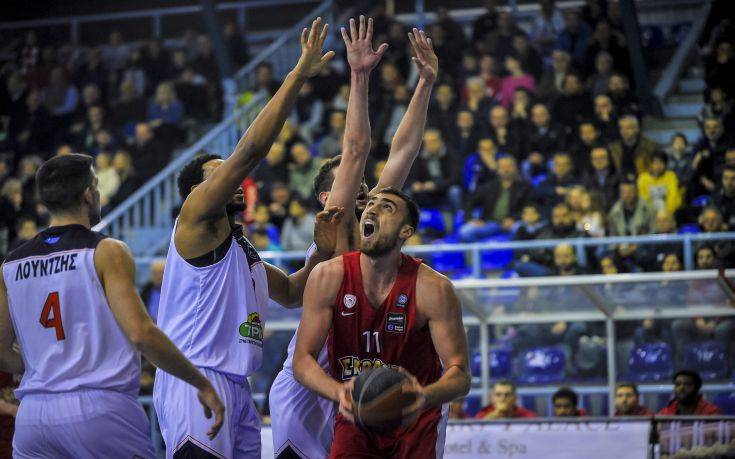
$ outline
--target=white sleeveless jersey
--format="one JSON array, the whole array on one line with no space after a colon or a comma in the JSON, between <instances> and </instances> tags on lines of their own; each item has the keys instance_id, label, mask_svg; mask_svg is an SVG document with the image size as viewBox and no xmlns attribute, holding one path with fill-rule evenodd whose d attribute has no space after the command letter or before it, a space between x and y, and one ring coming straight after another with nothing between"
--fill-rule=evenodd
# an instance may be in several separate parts
<instances>
[{"instance_id":1,"label":"white sleeveless jersey","mask_svg":"<svg viewBox=\"0 0 735 459\"><path fill-rule=\"evenodd\" d=\"M65 392L90 389L108 389L138 395L140 382L140 357L123 333L112 314L94 265L94 253L98 243L105 237L80 225L48 228L8 255L2 270L7 290L9 310L26 370L15 395L20 399L27 394Z\"/></svg>"},{"instance_id":2,"label":"white sleeveless jersey","mask_svg":"<svg viewBox=\"0 0 735 459\"><path fill-rule=\"evenodd\" d=\"M298 329L297 329L288 345L286 360L284 362L283 367L288 373L293 374L293 360L295 351L297 332L298 334ZM328 372L329 368L328 353L326 343L319 354L317 361L324 370ZM316 243L313 242L307 250L305 264L312 255L316 252L317 248Z\"/></svg>"},{"instance_id":3,"label":"white sleeveless jersey","mask_svg":"<svg viewBox=\"0 0 735 459\"><path fill-rule=\"evenodd\" d=\"M243 235L241 227L236 227L232 234L214 253L225 253L222 258L207 266L197 267L180 256L174 244L175 228L172 234L166 262L157 319L158 325L194 365L200 368L207 368L238 377L247 377L260 367L262 359L263 332L268 301L268 287L265 267L256 250Z\"/></svg>"}]
</instances>

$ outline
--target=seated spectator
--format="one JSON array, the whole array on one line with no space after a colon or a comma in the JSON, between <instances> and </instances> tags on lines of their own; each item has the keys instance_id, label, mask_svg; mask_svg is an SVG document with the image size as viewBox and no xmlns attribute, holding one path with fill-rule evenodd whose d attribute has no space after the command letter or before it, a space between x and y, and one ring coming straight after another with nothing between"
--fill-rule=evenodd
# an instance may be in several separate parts
<instances>
[{"instance_id":1,"label":"seated spectator","mask_svg":"<svg viewBox=\"0 0 735 459\"><path fill-rule=\"evenodd\" d=\"M479 44L481 50L485 53L495 56L500 60L504 60L507 55L512 53L512 39L515 34L524 32L517 26L512 11L501 11L498 16L497 28L488 35L486 37L485 41ZM440 57L443 54L437 53Z\"/></svg>"},{"instance_id":2,"label":"seated spectator","mask_svg":"<svg viewBox=\"0 0 735 459\"><path fill-rule=\"evenodd\" d=\"M173 84L170 82L162 82L156 89L155 98L149 103L147 114L147 119L153 127L158 127L164 125L168 125L174 127L179 127L184 119L184 107L181 101L177 97Z\"/></svg>"},{"instance_id":3,"label":"seated spectator","mask_svg":"<svg viewBox=\"0 0 735 459\"><path fill-rule=\"evenodd\" d=\"M99 153L95 159L95 169L98 180L98 188L100 196L100 203L102 207L106 207L112 198L117 193L121 183L120 177L114 167L112 167L112 157L107 153Z\"/></svg>"},{"instance_id":4,"label":"seated spectator","mask_svg":"<svg viewBox=\"0 0 735 459\"><path fill-rule=\"evenodd\" d=\"M435 129L427 129L424 134L423 146L419 159L411 170L409 181L410 190L420 207L436 207L450 204L455 208L460 208L460 195L461 191L459 187L460 160L449 144L445 144L440 132Z\"/></svg>"},{"instance_id":5,"label":"seated spectator","mask_svg":"<svg viewBox=\"0 0 735 459\"><path fill-rule=\"evenodd\" d=\"M557 39L556 48L570 53L577 62L582 62L585 56L588 44L592 35L592 31L586 23L582 21L581 15L579 11L570 9L564 12L565 27L559 35Z\"/></svg>"},{"instance_id":6,"label":"seated spectator","mask_svg":"<svg viewBox=\"0 0 735 459\"><path fill-rule=\"evenodd\" d=\"M497 170L498 166L497 161L498 152L494 140L486 137L479 140L477 144L478 148L477 154L473 155L476 158L472 165L467 178L466 188L468 192L473 193L481 186L484 185L497 176ZM469 163L471 158L467 158Z\"/></svg>"},{"instance_id":7,"label":"seated spectator","mask_svg":"<svg viewBox=\"0 0 735 459\"><path fill-rule=\"evenodd\" d=\"M262 190L264 194L269 194L272 183L281 182L286 182L288 179L288 160L284 145L279 142L273 142L264 162L260 163L255 173L255 177L257 181L258 189Z\"/></svg>"},{"instance_id":8,"label":"seated spectator","mask_svg":"<svg viewBox=\"0 0 735 459\"><path fill-rule=\"evenodd\" d=\"M684 186L688 183L691 173L691 164L692 160L691 149L685 135L681 133L677 133L672 136L670 144L665 150L668 160L669 169L673 171L677 176L681 185Z\"/></svg>"},{"instance_id":9,"label":"seated spectator","mask_svg":"<svg viewBox=\"0 0 735 459\"><path fill-rule=\"evenodd\" d=\"M608 227L608 235L613 236L633 236L649 234L653 226L653 222L655 217L655 212L652 206L638 196L636 185L633 178L629 176L622 181L619 186L619 199L613 206L607 217Z\"/></svg>"},{"instance_id":10,"label":"seated spectator","mask_svg":"<svg viewBox=\"0 0 735 459\"><path fill-rule=\"evenodd\" d=\"M599 197L605 213L609 212L611 208L618 198L619 184L619 178L610 159L609 150L603 146L595 146L590 152L590 170L584 179L582 183L585 188Z\"/></svg>"},{"instance_id":11,"label":"seated spectator","mask_svg":"<svg viewBox=\"0 0 735 459\"><path fill-rule=\"evenodd\" d=\"M524 33L518 33L514 35L512 44L515 55L519 60L522 68L528 72L533 77L535 82L539 81L542 75L543 69L543 59L536 49L530 44L528 36Z\"/></svg>"},{"instance_id":12,"label":"seated spectator","mask_svg":"<svg viewBox=\"0 0 735 459\"><path fill-rule=\"evenodd\" d=\"M699 226L706 233L729 231L729 227L723 220L723 216L719 209L713 206L707 206L702 211L698 219ZM722 267L727 268L735 267L735 242L728 240L713 242L716 257L722 263Z\"/></svg>"},{"instance_id":13,"label":"seated spectator","mask_svg":"<svg viewBox=\"0 0 735 459\"><path fill-rule=\"evenodd\" d=\"M594 72L588 79L586 84L593 97L603 94L606 92L609 85L609 81L613 73L613 59L609 52L601 51L594 57Z\"/></svg>"},{"instance_id":14,"label":"seated spectator","mask_svg":"<svg viewBox=\"0 0 735 459\"><path fill-rule=\"evenodd\" d=\"M141 291L141 298L143 301L149 314L155 323L157 319L161 290L165 266L165 259L155 259L150 266L150 276L148 281L143 287Z\"/></svg>"},{"instance_id":15,"label":"seated spectator","mask_svg":"<svg viewBox=\"0 0 735 459\"><path fill-rule=\"evenodd\" d=\"M79 93L77 88L69 82L66 72L62 67L56 67L51 71L49 84L44 91L43 99L45 103L55 120L63 126L68 126L71 121L71 117L79 102Z\"/></svg>"},{"instance_id":16,"label":"seated spectator","mask_svg":"<svg viewBox=\"0 0 735 459\"><path fill-rule=\"evenodd\" d=\"M555 121L571 131L583 120L591 117L593 113L592 108L592 100L590 94L586 91L578 74L571 72L565 75L561 94L555 100L552 106L553 117Z\"/></svg>"},{"instance_id":17,"label":"seated spectator","mask_svg":"<svg viewBox=\"0 0 735 459\"><path fill-rule=\"evenodd\" d=\"M277 182L271 186L270 199L268 210L270 214L270 222L274 224L279 230L281 230L288 215L289 205L291 198L291 191L285 183L281 182Z\"/></svg>"},{"instance_id":18,"label":"seated spectator","mask_svg":"<svg viewBox=\"0 0 735 459\"><path fill-rule=\"evenodd\" d=\"M732 97L726 94L722 87L709 87L705 89L705 105L703 106L698 119L701 123L705 119L714 117L722 119L724 128L726 132L731 132L735 127L735 112L733 109L733 102Z\"/></svg>"},{"instance_id":19,"label":"seated spectator","mask_svg":"<svg viewBox=\"0 0 735 459\"><path fill-rule=\"evenodd\" d=\"M465 91L466 95L463 106L477 116L481 117L488 112L493 103L492 99L486 95L486 82L480 77L471 77L466 80L465 87Z\"/></svg>"},{"instance_id":20,"label":"seated spectator","mask_svg":"<svg viewBox=\"0 0 735 459\"><path fill-rule=\"evenodd\" d=\"M281 238L281 245L284 250L305 250L312 244L314 237L314 227L315 215L307 210L308 207L306 199L291 199L289 206L289 212L282 229Z\"/></svg>"},{"instance_id":21,"label":"seated spectator","mask_svg":"<svg viewBox=\"0 0 735 459\"><path fill-rule=\"evenodd\" d=\"M342 110L334 110L330 113L329 120L329 129L326 135L318 142L318 153L321 158L330 158L342 153L342 144L346 122L346 112Z\"/></svg>"},{"instance_id":22,"label":"seated spectator","mask_svg":"<svg viewBox=\"0 0 735 459\"><path fill-rule=\"evenodd\" d=\"M251 239L254 247L259 251L279 251L283 249L278 244L272 240L269 234L265 229L258 228L253 230L250 234Z\"/></svg>"},{"instance_id":23,"label":"seated spectator","mask_svg":"<svg viewBox=\"0 0 735 459\"><path fill-rule=\"evenodd\" d=\"M724 415L720 408L704 399L700 392L702 385L702 379L698 373L690 370L680 370L674 376L672 381L674 385L674 398L670 401L668 405L659 411L657 415L668 416L688 415L701 416L709 416Z\"/></svg>"},{"instance_id":24,"label":"seated spectator","mask_svg":"<svg viewBox=\"0 0 735 459\"><path fill-rule=\"evenodd\" d=\"M490 126L489 135L494 141L498 149L513 156L519 164L525 157L525 149L523 132L525 129L525 121L511 121L507 109L501 105L497 105L490 110Z\"/></svg>"},{"instance_id":25,"label":"seated spectator","mask_svg":"<svg viewBox=\"0 0 735 459\"><path fill-rule=\"evenodd\" d=\"M448 134L452 131L456 118L457 110L455 93L451 85L447 83L441 83L436 87L434 96L427 114L427 126L435 128L439 130L444 134ZM341 151L341 143L340 145L340 153Z\"/></svg>"},{"instance_id":26,"label":"seated spectator","mask_svg":"<svg viewBox=\"0 0 735 459\"><path fill-rule=\"evenodd\" d=\"M505 57L505 65L508 75L502 79L502 84L500 100L503 105L508 109L512 106L513 96L517 88L525 88L531 91L535 91L535 80L533 76L527 73L522 66L520 61L516 56L511 54Z\"/></svg>"},{"instance_id":27,"label":"seated spectator","mask_svg":"<svg viewBox=\"0 0 735 459\"><path fill-rule=\"evenodd\" d=\"M114 124L124 129L126 126L133 125L144 120L146 116L146 105L145 101L136 90L135 84L132 79L124 79L120 84L118 93L118 97L112 104L111 114L113 119Z\"/></svg>"},{"instance_id":28,"label":"seated spectator","mask_svg":"<svg viewBox=\"0 0 735 459\"><path fill-rule=\"evenodd\" d=\"M600 200L599 195L589 192L581 187L577 187L581 190L580 201L580 214L577 223L577 230L585 233L592 237L604 237L606 228L605 223L605 211Z\"/></svg>"},{"instance_id":29,"label":"seated spectator","mask_svg":"<svg viewBox=\"0 0 735 459\"><path fill-rule=\"evenodd\" d=\"M513 231L513 240L533 240L537 238L541 232L546 226L546 222L541 219L541 216L536 205L532 203L524 203L520 220L516 225Z\"/></svg>"},{"instance_id":30,"label":"seated spectator","mask_svg":"<svg viewBox=\"0 0 735 459\"><path fill-rule=\"evenodd\" d=\"M468 110L460 110L457 115L456 126L451 135L447 139L459 156L459 158L466 158L477 150L478 142L481 135L481 127L476 121L472 112ZM389 137L392 139L392 135Z\"/></svg>"},{"instance_id":31,"label":"seated spectator","mask_svg":"<svg viewBox=\"0 0 735 459\"><path fill-rule=\"evenodd\" d=\"M480 78L482 78L485 83L485 95L493 100L493 103L500 100L501 96L503 81L499 75L500 72L498 71L495 58L492 56L484 53L480 58L478 68ZM485 114L481 113L483 122Z\"/></svg>"},{"instance_id":32,"label":"seated spectator","mask_svg":"<svg viewBox=\"0 0 735 459\"><path fill-rule=\"evenodd\" d=\"M638 176L637 183L638 193L641 199L647 201L656 210L664 210L673 214L678 210L682 203L682 197L678 179L675 173L667 168L667 157L665 153L661 151L655 151L652 156L648 171L642 173Z\"/></svg>"},{"instance_id":33,"label":"seated spectator","mask_svg":"<svg viewBox=\"0 0 735 459\"><path fill-rule=\"evenodd\" d=\"M726 151L731 140L725 131L721 118L712 117L704 119L702 127L702 137L694 147L695 155L691 163L692 171L692 175L688 191L689 195L694 197L706 194L711 194L716 190L717 176L717 165L722 162L722 158L726 156Z\"/></svg>"},{"instance_id":34,"label":"seated spectator","mask_svg":"<svg viewBox=\"0 0 735 459\"><path fill-rule=\"evenodd\" d=\"M656 271L660 270L665 254L675 252L680 249L681 244L676 242L639 245L636 257L638 264L646 271ZM677 229L676 220L672 214L663 209L656 212L654 221L652 234L677 234Z\"/></svg>"},{"instance_id":35,"label":"seated spectator","mask_svg":"<svg viewBox=\"0 0 735 459\"><path fill-rule=\"evenodd\" d=\"M564 80L566 76L571 70L571 58L570 54L560 49L553 50L551 61L551 67L544 72L537 87L537 93L538 97L545 101L552 102L562 93Z\"/></svg>"},{"instance_id":36,"label":"seated spectator","mask_svg":"<svg viewBox=\"0 0 735 459\"><path fill-rule=\"evenodd\" d=\"M531 181L541 173L545 172L547 167L547 161L550 155L559 151L563 151L565 145L566 135L563 128L552 121L550 112L547 106L543 104L535 104L531 110L531 122L530 127L526 133L528 157L523 163L523 172L524 178Z\"/></svg>"},{"instance_id":37,"label":"seated spectator","mask_svg":"<svg viewBox=\"0 0 735 459\"><path fill-rule=\"evenodd\" d=\"M561 11L555 5L555 0L543 0L539 2L540 4L540 10L538 15L533 19L530 34L534 42L539 48L544 55L548 54L556 43L559 35L564 30L565 24L564 17Z\"/></svg>"},{"instance_id":38,"label":"seated spectator","mask_svg":"<svg viewBox=\"0 0 735 459\"><path fill-rule=\"evenodd\" d=\"M553 411L553 417L583 417L587 415L584 409L577 408L578 404L578 396L576 392L570 388L566 387L562 387L555 392L552 397Z\"/></svg>"},{"instance_id":39,"label":"seated spectator","mask_svg":"<svg viewBox=\"0 0 735 459\"><path fill-rule=\"evenodd\" d=\"M459 232L460 238L465 241L476 241L496 234L502 231L509 232L518 218L529 191L529 186L520 178L515 160L509 156L503 156L498 161L498 167L497 178L492 179L487 183L478 187L471 195L464 212L466 223L460 227ZM481 209L479 218L473 218L476 207Z\"/></svg>"},{"instance_id":40,"label":"seated spectator","mask_svg":"<svg viewBox=\"0 0 735 459\"><path fill-rule=\"evenodd\" d=\"M312 156L308 148L304 143L298 142L291 147L291 157L292 161L289 165L289 186L297 195L303 199L309 199L312 195L312 187L313 181L319 170L320 164Z\"/></svg>"},{"instance_id":41,"label":"seated spectator","mask_svg":"<svg viewBox=\"0 0 735 459\"><path fill-rule=\"evenodd\" d=\"M484 6L486 9L485 13L477 17L473 24L472 31L472 43L478 43L485 40L486 36L495 30L497 23L498 13L496 7L496 0L484 0Z\"/></svg>"},{"instance_id":42,"label":"seated spectator","mask_svg":"<svg viewBox=\"0 0 735 459\"><path fill-rule=\"evenodd\" d=\"M627 77L615 72L609 79L607 95L609 96L615 108L616 113L623 115L629 114L634 116L639 120L643 115L635 97L631 92L629 83Z\"/></svg>"},{"instance_id":43,"label":"seated spectator","mask_svg":"<svg viewBox=\"0 0 735 459\"><path fill-rule=\"evenodd\" d=\"M594 96L593 105L594 103L594 121L601 133L601 140L605 143L610 143L619 137L619 131L617 121L617 116L615 109L609 96L605 94Z\"/></svg>"},{"instance_id":44,"label":"seated spectator","mask_svg":"<svg viewBox=\"0 0 735 459\"><path fill-rule=\"evenodd\" d=\"M723 217L724 224L731 228L735 228L735 168L729 167L723 170L721 181L721 187L719 190L712 194L710 198L713 205L719 209Z\"/></svg>"},{"instance_id":45,"label":"seated spectator","mask_svg":"<svg viewBox=\"0 0 735 459\"><path fill-rule=\"evenodd\" d=\"M21 152L37 152L46 155L50 154L52 150L52 142L55 129L61 129L65 124L53 120L50 111L44 106L41 92L37 90L30 90L25 100L25 108L20 115L10 120L9 135L11 144Z\"/></svg>"},{"instance_id":46,"label":"seated spectator","mask_svg":"<svg viewBox=\"0 0 735 459\"><path fill-rule=\"evenodd\" d=\"M576 138L570 141L569 152L578 174L581 177L588 173L590 168L590 158L591 152L595 147L599 146L601 141L599 130L593 121L587 119L575 124L577 134Z\"/></svg>"},{"instance_id":47,"label":"seated spectator","mask_svg":"<svg viewBox=\"0 0 735 459\"><path fill-rule=\"evenodd\" d=\"M169 162L170 158L171 152L164 143L157 137L152 128L148 123L139 123L135 129L135 143L132 150L132 155L134 167L137 174L138 186L142 185L162 169Z\"/></svg>"},{"instance_id":48,"label":"seated spectator","mask_svg":"<svg viewBox=\"0 0 735 459\"><path fill-rule=\"evenodd\" d=\"M552 271L552 275L561 276L569 276L583 274L585 273L578 264L576 254L573 247L568 244L559 244L554 249L554 266Z\"/></svg>"},{"instance_id":49,"label":"seated spectator","mask_svg":"<svg viewBox=\"0 0 735 459\"><path fill-rule=\"evenodd\" d=\"M207 81L204 76L196 72L192 66L186 66L181 72L175 82L174 90L182 104L184 113L195 120L201 122L206 122L216 116L213 112L214 106L218 105L218 102L212 103L212 91Z\"/></svg>"},{"instance_id":50,"label":"seated spectator","mask_svg":"<svg viewBox=\"0 0 735 459\"><path fill-rule=\"evenodd\" d=\"M110 198L109 206L107 206L108 210L115 207L126 199L137 189L138 181L133 168L132 158L128 152L124 150L118 150L113 157L112 166L119 177L120 183L117 191L114 196Z\"/></svg>"},{"instance_id":51,"label":"seated spectator","mask_svg":"<svg viewBox=\"0 0 735 459\"><path fill-rule=\"evenodd\" d=\"M656 144L643 136L640 131L639 119L632 115L624 115L618 122L620 140L611 143L609 147L613 161L617 169L622 173L630 173L641 174L649 169L652 156L657 148Z\"/></svg>"},{"instance_id":52,"label":"seated spectator","mask_svg":"<svg viewBox=\"0 0 735 459\"><path fill-rule=\"evenodd\" d=\"M17 233L15 240L11 242L8 248L8 252L12 251L31 239L38 233L38 226L35 218L31 216L23 216L18 220Z\"/></svg>"},{"instance_id":53,"label":"seated spectator","mask_svg":"<svg viewBox=\"0 0 735 459\"><path fill-rule=\"evenodd\" d=\"M514 384L507 380L500 380L493 385L491 396L491 404L481 409L474 418L479 419L493 419L516 418L535 418L537 414L518 405L517 406L516 388Z\"/></svg>"},{"instance_id":54,"label":"seated spectator","mask_svg":"<svg viewBox=\"0 0 735 459\"><path fill-rule=\"evenodd\" d=\"M531 192L530 198L537 202L541 208L543 213L547 215L552 207L559 203L563 202L571 189L580 183L577 177L573 175L573 165L569 154L561 152L554 154L551 174Z\"/></svg>"},{"instance_id":55,"label":"seated spectator","mask_svg":"<svg viewBox=\"0 0 735 459\"><path fill-rule=\"evenodd\" d=\"M261 92L270 98L274 95L280 86L280 83L274 76L272 63L265 61L256 66L255 73L256 86L254 92L258 93Z\"/></svg>"},{"instance_id":56,"label":"seated spectator","mask_svg":"<svg viewBox=\"0 0 735 459\"><path fill-rule=\"evenodd\" d=\"M652 416L655 414L644 406L640 404L640 398L637 385L633 383L624 383L626 382L617 384L615 392L615 411L614 416Z\"/></svg>"},{"instance_id":57,"label":"seated spectator","mask_svg":"<svg viewBox=\"0 0 735 459\"><path fill-rule=\"evenodd\" d=\"M630 65L630 58L625 45L625 38L623 34L617 32L611 27L610 23L603 19L597 22L588 46L585 51L585 55L582 65L586 73L592 73L594 60L604 53L610 57L610 68L626 76L630 76L631 72Z\"/></svg>"}]
</instances>

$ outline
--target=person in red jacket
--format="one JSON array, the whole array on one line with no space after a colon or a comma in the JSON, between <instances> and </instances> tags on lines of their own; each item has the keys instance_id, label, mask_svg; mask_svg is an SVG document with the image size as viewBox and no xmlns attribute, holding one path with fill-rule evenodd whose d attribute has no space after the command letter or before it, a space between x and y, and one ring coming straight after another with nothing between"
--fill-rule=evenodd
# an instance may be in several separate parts
<instances>
[{"instance_id":1,"label":"person in red jacket","mask_svg":"<svg viewBox=\"0 0 735 459\"><path fill-rule=\"evenodd\" d=\"M723 411L717 406L705 400L699 392L702 386L702 380L699 374L693 371L687 370L681 370L675 374L673 380L675 397L670 401L668 405L659 411L658 415L693 415L708 416L723 415Z\"/></svg>"},{"instance_id":2,"label":"person in red jacket","mask_svg":"<svg viewBox=\"0 0 735 459\"><path fill-rule=\"evenodd\" d=\"M615 393L615 416L652 416L655 414L644 406L640 405L640 399L638 389L636 384L627 382L624 382L617 385Z\"/></svg>"},{"instance_id":3,"label":"person in red jacket","mask_svg":"<svg viewBox=\"0 0 735 459\"><path fill-rule=\"evenodd\" d=\"M491 404L481 409L474 418L479 419L523 418L533 418L537 417L535 413L517 405L516 388L514 384L507 380L500 380L494 384L491 396Z\"/></svg>"},{"instance_id":4,"label":"person in red jacket","mask_svg":"<svg viewBox=\"0 0 735 459\"><path fill-rule=\"evenodd\" d=\"M587 414L585 410L577 407L578 405L578 396L576 392L570 388L566 387L562 387L555 392L552 397L553 407L553 417L585 417Z\"/></svg>"}]
</instances>

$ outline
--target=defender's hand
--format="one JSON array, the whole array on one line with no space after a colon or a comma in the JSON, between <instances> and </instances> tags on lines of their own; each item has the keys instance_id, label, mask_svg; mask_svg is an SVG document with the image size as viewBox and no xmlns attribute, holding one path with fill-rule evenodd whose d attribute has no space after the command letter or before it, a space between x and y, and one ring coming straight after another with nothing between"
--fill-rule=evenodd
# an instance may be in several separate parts
<instances>
[{"instance_id":1,"label":"defender's hand","mask_svg":"<svg viewBox=\"0 0 735 459\"><path fill-rule=\"evenodd\" d=\"M329 51L322 56L322 48L327 36L328 28L328 23L322 27L322 18L319 17L313 21L311 29L304 28L301 35L301 45L302 53L300 58L294 69L295 72L302 76L309 78L318 74L321 70L335 55L334 51Z\"/></svg>"},{"instance_id":2,"label":"defender's hand","mask_svg":"<svg viewBox=\"0 0 735 459\"><path fill-rule=\"evenodd\" d=\"M322 254L330 256L334 251L336 246L339 227L341 221L344 213L344 208L340 207L332 206L318 213L316 217L316 221L314 229L314 240L317 246L317 250Z\"/></svg>"},{"instance_id":3,"label":"defender's hand","mask_svg":"<svg viewBox=\"0 0 735 459\"><path fill-rule=\"evenodd\" d=\"M426 36L423 30L413 28L413 32L409 32L408 35L410 41L415 55L411 60L416 64L420 78L430 83L435 83L438 73L438 59L434 51L432 40Z\"/></svg>"},{"instance_id":4,"label":"defender's hand","mask_svg":"<svg viewBox=\"0 0 735 459\"><path fill-rule=\"evenodd\" d=\"M349 37L345 28L341 27L341 33L346 46L348 62L353 72L369 72L377 65L385 51L388 49L388 44L383 42L375 52L372 47L373 25L373 19L369 17L366 28L365 21L365 17L361 15L359 19L359 31L356 25L354 18L349 19L350 32Z\"/></svg>"},{"instance_id":5,"label":"defender's hand","mask_svg":"<svg viewBox=\"0 0 735 459\"><path fill-rule=\"evenodd\" d=\"M215 420L207 434L210 440L216 437L223 424L224 411L225 409L223 404L211 384L207 384L204 388L199 391L198 398L204 409L205 417L211 419L213 412L215 416Z\"/></svg>"}]
</instances>

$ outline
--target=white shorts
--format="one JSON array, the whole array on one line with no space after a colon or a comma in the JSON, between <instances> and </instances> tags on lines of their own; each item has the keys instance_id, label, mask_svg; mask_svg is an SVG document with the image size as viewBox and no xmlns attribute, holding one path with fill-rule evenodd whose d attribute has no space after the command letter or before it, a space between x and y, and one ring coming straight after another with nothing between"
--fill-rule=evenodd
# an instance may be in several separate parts
<instances>
[{"instance_id":1,"label":"white shorts","mask_svg":"<svg viewBox=\"0 0 735 459\"><path fill-rule=\"evenodd\" d=\"M106 390L86 390L54 394L28 394L24 396L19 406L15 424L15 432L13 440L13 457L17 459L34 458L56 459L61 458L88 459L105 458L120 459L143 458L154 458L155 454L151 442L149 421L137 398L129 394Z\"/></svg>"},{"instance_id":2,"label":"white shorts","mask_svg":"<svg viewBox=\"0 0 735 459\"><path fill-rule=\"evenodd\" d=\"M328 456L333 437L334 421L337 412L335 403L316 394L298 383L290 371L282 369L277 376L270 390L269 398L273 440L275 456L293 457L292 452L305 459L320 459Z\"/></svg>"},{"instance_id":3,"label":"white shorts","mask_svg":"<svg viewBox=\"0 0 735 459\"><path fill-rule=\"evenodd\" d=\"M259 414L252 399L250 387L246 379L237 381L222 373L207 369L199 369L212 384L225 406L224 423L218 435L211 441L206 435L214 420L205 418L203 407L198 400L196 388L160 370L156 374L153 395L154 404L158 417L162 435L166 446L166 458L183 457L244 458L260 458L261 454L260 421Z\"/></svg>"}]
</instances>

